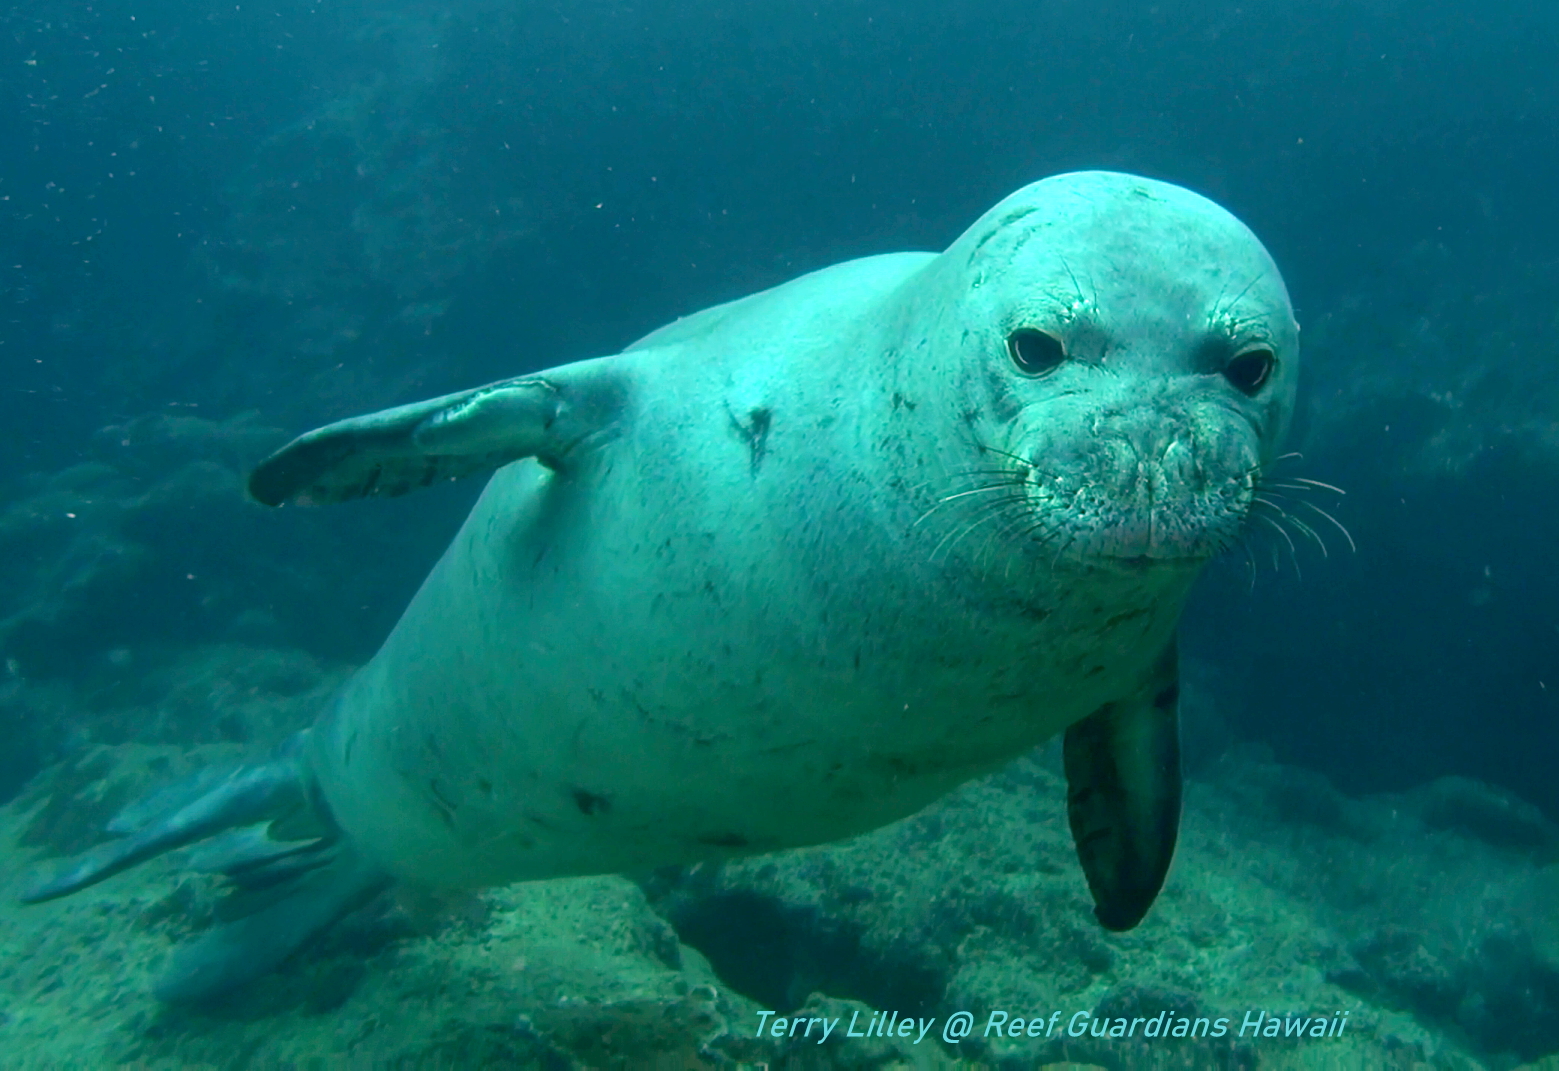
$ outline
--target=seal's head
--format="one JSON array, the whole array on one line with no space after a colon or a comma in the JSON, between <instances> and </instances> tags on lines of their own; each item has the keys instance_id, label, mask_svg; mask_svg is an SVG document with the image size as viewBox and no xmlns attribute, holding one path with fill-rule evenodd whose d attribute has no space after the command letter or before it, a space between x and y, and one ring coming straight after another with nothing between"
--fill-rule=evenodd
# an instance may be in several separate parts
<instances>
[{"instance_id":1,"label":"seal's head","mask_svg":"<svg viewBox=\"0 0 1559 1071\"><path fill-rule=\"evenodd\" d=\"M973 486L1008 494L968 494L955 515L981 509L1028 522L1006 525L1017 551L1044 554L1055 567L1182 571L1199 566L1236 539L1253 504L1262 467L1272 461L1292 413L1298 358L1297 328L1279 271L1254 234L1221 207L1182 188L1120 173L1088 172L1057 176L1022 189L991 210L930 266L938 293L958 290L922 351L956 387L948 398L970 430L950 468L975 473Z\"/></svg>"}]
</instances>

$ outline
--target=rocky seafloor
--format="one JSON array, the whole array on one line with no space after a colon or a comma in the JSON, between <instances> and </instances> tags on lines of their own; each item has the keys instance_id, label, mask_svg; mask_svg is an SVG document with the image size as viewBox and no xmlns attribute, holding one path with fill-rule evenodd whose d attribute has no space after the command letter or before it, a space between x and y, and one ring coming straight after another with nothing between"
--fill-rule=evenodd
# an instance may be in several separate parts
<instances>
[{"instance_id":1,"label":"rocky seafloor","mask_svg":"<svg viewBox=\"0 0 1559 1071\"><path fill-rule=\"evenodd\" d=\"M1065 823L1063 785L1053 747L963 789L919 815L848 843L631 878L611 876L516 885L437 905L386 896L272 977L218 1006L199 1011L159 1006L147 987L167 949L209 921L218 891L213 881L161 859L63 901L23 908L15 900L29 863L83 849L126 800L201 763L233 757L239 745L90 744L41 774L0 813L0 1065L186 1067L884 1068L1086 1066L1110 1068L1552 1068L1559 1037L1559 833L1533 809L1476 782L1449 777L1402 795L1349 799L1316 774L1276 764L1259 748L1233 748L1192 771L1178 858L1160 902L1138 930L1114 936L1096 926ZM339 674L283 650L227 645L188 651L164 673L181 684L124 717L142 719L196 692L239 734L260 742L304 721ZM1098 1019L1151 1021L1163 1012L1165 1030L1178 1019L1229 1019L1223 1038L1119 1037L1070 1036L1066 1028ZM1253 1013L1346 1023L1337 1037L1236 1036ZM923 1039L864 1035L878 1013L934 1021ZM954 1044L939 1037L956 1012L971 1013L974 1031ZM1016 1037L986 1035L994 1013L1025 1020ZM1049 1037L1028 1022L1061 1013ZM838 1020L822 1043L822 1020Z\"/></svg>"}]
</instances>

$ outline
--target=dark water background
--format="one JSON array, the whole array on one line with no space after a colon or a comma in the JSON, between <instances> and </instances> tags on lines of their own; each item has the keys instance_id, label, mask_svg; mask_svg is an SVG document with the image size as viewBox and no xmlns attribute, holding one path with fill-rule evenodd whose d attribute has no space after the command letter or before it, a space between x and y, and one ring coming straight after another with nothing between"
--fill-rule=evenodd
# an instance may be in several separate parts
<instances>
[{"instance_id":1,"label":"dark water background","mask_svg":"<svg viewBox=\"0 0 1559 1071\"><path fill-rule=\"evenodd\" d=\"M268 513L241 501L236 473L294 432L338 417L616 349L662 321L850 256L944 246L1000 196L1047 173L1100 166L1164 178L1213 196L1252 225L1283 267L1304 331L1307 361L1293 472L1346 487L1336 512L1360 551L1299 549L1300 581L1286 549L1251 582L1243 558L1216 566L1191 612L1188 645L1213 699L1192 756L1235 738L1259 741L1357 791L1401 788L1450 771L1502 784L1559 816L1559 570L1553 569L1559 426L1559 5L1528 0L915 2L371 3L32 0L6 8L0 47L0 646L12 683L104 682L180 644L229 637L300 646L326 659L368 657L475 496L475 485L316 513ZM10 743L0 767L0 798L93 727L43 723L11 688L0 707Z\"/></svg>"}]
</instances>

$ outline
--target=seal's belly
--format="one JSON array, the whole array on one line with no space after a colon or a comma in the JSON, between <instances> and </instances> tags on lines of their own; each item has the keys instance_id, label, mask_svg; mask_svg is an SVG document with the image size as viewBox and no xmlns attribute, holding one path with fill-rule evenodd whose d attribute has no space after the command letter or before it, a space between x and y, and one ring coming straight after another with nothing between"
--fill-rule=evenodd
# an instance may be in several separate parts
<instances>
[{"instance_id":1,"label":"seal's belly","mask_svg":"<svg viewBox=\"0 0 1559 1071\"><path fill-rule=\"evenodd\" d=\"M548 501L537 465L499 474L510 486L491 489L379 654L348 687L334 719L317 730L315 769L339 822L365 848L400 876L432 884L473 887L550 876L623 871L840 839L911 814L964 780L997 767L1108 701L1119 665L1102 671L1089 644L1073 645L1054 626L989 621L915 598L857 546L856 584L821 585L816 570L798 576L737 510L702 525L664 522L616 529L594 500ZM513 517L515 500L537 515Z\"/></svg>"},{"instance_id":2,"label":"seal's belly","mask_svg":"<svg viewBox=\"0 0 1559 1071\"><path fill-rule=\"evenodd\" d=\"M943 702L869 703L814 688L809 705L781 704L754 688L742 699L724 683L689 678L682 683L683 695L711 692L731 698L674 703L665 694L620 689L615 701L596 691L514 694L508 711L494 704L459 733L430 729L426 720L377 732L361 726L341 784L326 789L339 818L354 838L403 876L434 884L481 886L531 878L624 871L843 839L911 814L960 783L1004 763L1092 709L1063 699L1053 710L984 711L982 717L1005 720L999 732L964 729L970 705ZM739 735L731 726L766 724L766 732ZM517 733L504 724L511 719L529 724Z\"/></svg>"}]
</instances>

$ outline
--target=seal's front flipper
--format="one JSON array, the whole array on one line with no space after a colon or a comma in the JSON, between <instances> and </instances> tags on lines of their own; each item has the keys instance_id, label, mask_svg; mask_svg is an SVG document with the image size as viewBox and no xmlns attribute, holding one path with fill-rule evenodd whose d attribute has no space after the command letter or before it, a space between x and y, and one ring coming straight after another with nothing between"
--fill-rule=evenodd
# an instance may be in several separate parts
<instances>
[{"instance_id":1,"label":"seal's front flipper","mask_svg":"<svg viewBox=\"0 0 1559 1071\"><path fill-rule=\"evenodd\" d=\"M1063 764L1069 784L1068 811L1076 849L1095 903L1095 916L1110 931L1130 930L1142 920L1163 885L1175 849L1182 795L1178 730L1178 662L1175 643L1170 644L1142 689L1128 699L1107 705L1066 730Z\"/></svg>"},{"instance_id":2,"label":"seal's front flipper","mask_svg":"<svg viewBox=\"0 0 1559 1071\"><path fill-rule=\"evenodd\" d=\"M334 503L371 496L390 497L401 495L436 482L487 472L522 458L535 457L554 467L585 438L601 428L615 406L614 376L602 372L604 362L595 361L567 366L542 375L521 377L337 422L301 436L261 463L249 477L249 492L255 500L265 505Z\"/></svg>"}]
</instances>

